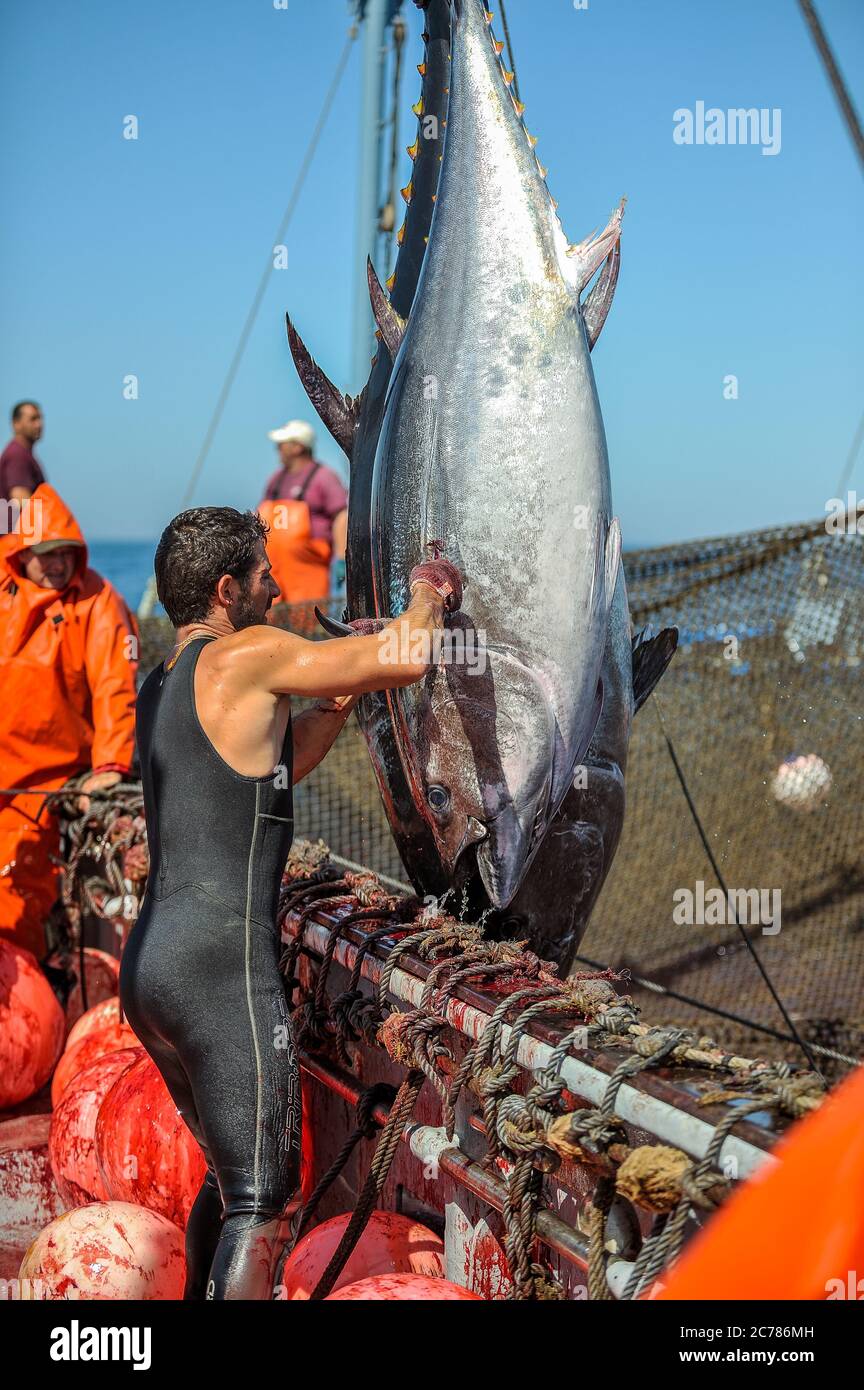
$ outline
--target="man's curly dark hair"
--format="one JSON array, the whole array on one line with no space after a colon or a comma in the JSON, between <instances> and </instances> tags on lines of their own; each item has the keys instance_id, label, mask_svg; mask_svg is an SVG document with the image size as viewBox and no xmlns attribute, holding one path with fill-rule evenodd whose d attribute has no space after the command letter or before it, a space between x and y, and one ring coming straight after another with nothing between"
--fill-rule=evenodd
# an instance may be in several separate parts
<instances>
[{"instance_id":1,"label":"man's curly dark hair","mask_svg":"<svg viewBox=\"0 0 864 1390\"><path fill-rule=\"evenodd\" d=\"M201 507L184 511L172 520L162 534L155 554L155 569L158 597L175 628L205 620L212 607L218 582L225 575L230 575L244 585L255 562L257 544L267 536L268 526L257 514L223 507Z\"/></svg>"}]
</instances>

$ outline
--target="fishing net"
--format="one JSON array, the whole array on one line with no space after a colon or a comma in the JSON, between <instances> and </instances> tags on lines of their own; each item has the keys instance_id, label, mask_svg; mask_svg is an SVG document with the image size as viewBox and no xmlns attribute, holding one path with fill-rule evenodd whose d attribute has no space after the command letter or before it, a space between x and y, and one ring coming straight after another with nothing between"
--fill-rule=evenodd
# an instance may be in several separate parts
<instances>
[{"instance_id":1,"label":"fishing net","mask_svg":"<svg viewBox=\"0 0 864 1390\"><path fill-rule=\"evenodd\" d=\"M864 657L864 535L826 533L825 521L627 553L624 559L635 626L678 624L681 644L658 694L649 700L634 724L627 777L628 811L617 856L579 949L582 962L628 969L645 1021L695 1025L739 1051L757 1045L762 1055L803 1059L743 937L747 936L799 1034L813 1046L824 1073L834 1079L864 1055L864 835L861 668ZM338 856L404 882L362 735L352 722L322 765L296 789L296 835L325 841ZM282 609L280 621L309 636L311 604ZM697 817L734 906L723 896L700 834ZM668 747L667 734L692 803L692 811Z\"/></svg>"}]
</instances>

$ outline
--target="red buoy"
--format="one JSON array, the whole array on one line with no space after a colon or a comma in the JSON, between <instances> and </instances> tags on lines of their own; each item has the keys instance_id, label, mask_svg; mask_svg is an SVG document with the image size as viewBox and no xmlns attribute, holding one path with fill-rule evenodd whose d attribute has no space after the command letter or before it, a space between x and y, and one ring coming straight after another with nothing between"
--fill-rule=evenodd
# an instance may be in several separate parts
<instances>
[{"instance_id":1,"label":"red buoy","mask_svg":"<svg viewBox=\"0 0 864 1390\"><path fill-rule=\"evenodd\" d=\"M88 1010L103 1001L117 995L120 963L117 958L94 948L84 947L84 967ZM67 1028L71 1028L84 1013L82 991L79 979L70 993L66 1005L66 1016ZM74 963L76 975L79 969L79 960L76 955Z\"/></svg>"},{"instance_id":2,"label":"red buoy","mask_svg":"<svg viewBox=\"0 0 864 1390\"><path fill-rule=\"evenodd\" d=\"M115 1082L144 1052L139 1046L108 1053L88 1065L72 1079L51 1119L49 1142L49 1159L55 1182L65 1205L70 1208L105 1199L108 1195L98 1167L95 1149L95 1132L98 1113L104 1098Z\"/></svg>"},{"instance_id":3,"label":"red buoy","mask_svg":"<svg viewBox=\"0 0 864 1390\"><path fill-rule=\"evenodd\" d=\"M159 1213L184 1229L190 1210L203 1181L207 1166L201 1149L186 1126L152 1059L145 1053L117 1079L100 1106L95 1135L97 1164L110 1199L133 1202Z\"/></svg>"},{"instance_id":4,"label":"red buoy","mask_svg":"<svg viewBox=\"0 0 864 1390\"><path fill-rule=\"evenodd\" d=\"M64 1051L69 1051L81 1038L110 1024L120 1024L120 1008L119 999L116 995L94 1005L78 1018L72 1026L67 1037Z\"/></svg>"},{"instance_id":5,"label":"red buoy","mask_svg":"<svg viewBox=\"0 0 864 1390\"><path fill-rule=\"evenodd\" d=\"M50 1077L62 1049L65 1028L63 1011L32 953L7 940L0 939L0 1111L16 1105L38 1092Z\"/></svg>"},{"instance_id":6,"label":"red buoy","mask_svg":"<svg viewBox=\"0 0 864 1390\"><path fill-rule=\"evenodd\" d=\"M446 1301L469 1300L483 1301L476 1293L442 1279L434 1279L419 1275L403 1273L377 1276L366 1278L342 1288L337 1292L331 1293L326 1301Z\"/></svg>"},{"instance_id":7,"label":"red buoy","mask_svg":"<svg viewBox=\"0 0 864 1390\"><path fill-rule=\"evenodd\" d=\"M93 1300L181 1300L185 1282L184 1235L174 1224L156 1213L124 1202L102 1202L77 1208L56 1218L37 1237L24 1256L19 1273L21 1299L30 1301Z\"/></svg>"},{"instance_id":8,"label":"red buoy","mask_svg":"<svg viewBox=\"0 0 864 1390\"><path fill-rule=\"evenodd\" d=\"M52 1105L56 1108L74 1077L90 1063L109 1052L140 1045L129 1025L110 1024L84 1036L61 1056L52 1079L51 1092Z\"/></svg>"},{"instance_id":9,"label":"red buoy","mask_svg":"<svg viewBox=\"0 0 864 1390\"><path fill-rule=\"evenodd\" d=\"M444 1270L444 1246L439 1237L427 1227L400 1214L386 1211L374 1211L357 1245L349 1257L334 1287L334 1291L371 1276L396 1273L414 1273L440 1281ZM343 1213L325 1222L304 1236L287 1259L282 1272L280 1297L286 1300L305 1300L309 1299L338 1245L353 1213Z\"/></svg>"}]
</instances>

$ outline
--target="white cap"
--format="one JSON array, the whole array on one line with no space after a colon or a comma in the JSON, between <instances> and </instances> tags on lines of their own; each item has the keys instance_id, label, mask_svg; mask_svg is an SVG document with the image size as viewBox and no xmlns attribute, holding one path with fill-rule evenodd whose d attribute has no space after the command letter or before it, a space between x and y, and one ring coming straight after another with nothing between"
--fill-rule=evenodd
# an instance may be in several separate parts
<instances>
[{"instance_id":1,"label":"white cap","mask_svg":"<svg viewBox=\"0 0 864 1390\"><path fill-rule=\"evenodd\" d=\"M314 429L304 420L292 420L281 427L269 432L268 438L276 444L287 442L295 442L301 444L311 453L314 449L316 437Z\"/></svg>"}]
</instances>

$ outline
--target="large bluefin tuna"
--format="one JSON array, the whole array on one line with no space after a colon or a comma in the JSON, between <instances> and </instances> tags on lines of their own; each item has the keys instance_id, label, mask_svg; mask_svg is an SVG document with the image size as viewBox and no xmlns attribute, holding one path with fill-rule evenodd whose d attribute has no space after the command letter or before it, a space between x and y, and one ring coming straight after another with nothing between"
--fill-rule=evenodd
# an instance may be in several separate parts
<instances>
[{"instance_id":1,"label":"large bluefin tuna","mask_svg":"<svg viewBox=\"0 0 864 1390\"><path fill-rule=\"evenodd\" d=\"M620 556L620 532L612 511L606 443L579 297L619 237L620 210L600 237L569 247L498 56L482 0L454 0L450 96L444 154L430 239L412 311L396 357L374 469L371 504L372 571L379 614L399 612L408 602L407 576L437 539L469 579L462 613L453 628L461 636L423 685L393 695L403 763L450 874L472 843L489 901L498 908L511 901L590 744L602 707L601 665ZM392 343L384 302L378 299L379 324Z\"/></svg>"},{"instance_id":2,"label":"large bluefin tuna","mask_svg":"<svg viewBox=\"0 0 864 1390\"><path fill-rule=\"evenodd\" d=\"M292 352L311 399L351 460L348 593L349 617L385 616L406 603L405 576L430 543L440 540L470 577L463 610L453 621L442 661L419 691L364 698L359 713L398 848L416 888L437 893L458 880L475 904L473 844L488 899L510 912L491 915L522 931L566 968L612 860L623 815L623 776L635 697L629 614L611 511L605 441L588 353L604 325L619 273L620 209L600 237L568 247L494 43L485 8L474 0L453 4L453 78L448 77L449 0L430 0L426 8L427 47L413 179L405 191L409 209L389 301L370 269L370 287L382 342L368 386L355 402L335 390L289 327ZM667 635L637 646L636 709L664 669L675 643ZM605 257L605 265L581 308L578 296ZM435 218L424 260L436 182ZM437 142L446 124L443 166Z\"/></svg>"}]
</instances>

